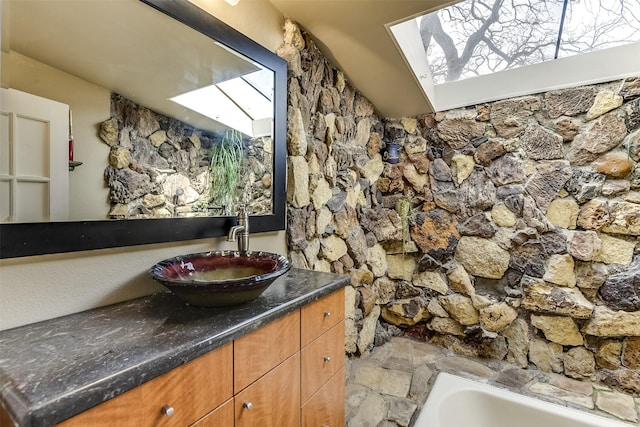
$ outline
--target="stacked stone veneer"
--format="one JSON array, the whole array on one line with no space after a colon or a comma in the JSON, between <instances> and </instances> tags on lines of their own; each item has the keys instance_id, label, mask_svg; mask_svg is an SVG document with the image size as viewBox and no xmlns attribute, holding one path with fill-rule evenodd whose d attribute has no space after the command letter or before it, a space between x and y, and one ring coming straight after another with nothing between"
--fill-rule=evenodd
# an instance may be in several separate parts
<instances>
[{"instance_id":1,"label":"stacked stone veneer","mask_svg":"<svg viewBox=\"0 0 640 427\"><path fill-rule=\"evenodd\" d=\"M184 217L236 214L232 207L210 203L210 184L209 166L212 146L221 140L222 135L193 127L174 118L163 115L135 103L117 94L111 94L111 118L100 125L100 139L111 147L104 175L108 187L111 206L107 216L114 219ZM246 158L236 192L237 202L246 204L252 213L272 213L271 189L272 153L270 138L256 138L245 144Z\"/></svg>"},{"instance_id":2,"label":"stacked stone veneer","mask_svg":"<svg viewBox=\"0 0 640 427\"><path fill-rule=\"evenodd\" d=\"M347 353L363 353L397 333L416 336L469 355L505 359L524 368L531 367L580 379L597 378L628 392L640 393L640 172L640 78L554 91L411 118L381 119L374 112L374 107L345 81L344 75L332 67L307 35L302 35L295 23L285 23L285 41L278 53L289 62L288 173L288 245L294 266L350 274L353 286L347 288ZM385 163L381 154L389 141L402 145L399 164Z\"/></svg>"}]
</instances>

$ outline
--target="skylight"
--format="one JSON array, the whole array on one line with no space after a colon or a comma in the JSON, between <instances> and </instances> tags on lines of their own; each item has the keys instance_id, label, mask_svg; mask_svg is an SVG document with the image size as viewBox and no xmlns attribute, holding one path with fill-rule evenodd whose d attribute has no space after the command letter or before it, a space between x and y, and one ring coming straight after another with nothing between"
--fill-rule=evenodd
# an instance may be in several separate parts
<instances>
[{"instance_id":1,"label":"skylight","mask_svg":"<svg viewBox=\"0 0 640 427\"><path fill-rule=\"evenodd\" d=\"M629 75L640 73L640 0L490 0L484 1L466 0L447 7L388 27L435 111L562 87L605 81Z\"/></svg>"},{"instance_id":2,"label":"skylight","mask_svg":"<svg viewBox=\"0 0 640 427\"><path fill-rule=\"evenodd\" d=\"M273 76L270 70L262 69L262 70L187 92L171 98L172 101L252 137L268 135L272 134L273 108Z\"/></svg>"}]
</instances>

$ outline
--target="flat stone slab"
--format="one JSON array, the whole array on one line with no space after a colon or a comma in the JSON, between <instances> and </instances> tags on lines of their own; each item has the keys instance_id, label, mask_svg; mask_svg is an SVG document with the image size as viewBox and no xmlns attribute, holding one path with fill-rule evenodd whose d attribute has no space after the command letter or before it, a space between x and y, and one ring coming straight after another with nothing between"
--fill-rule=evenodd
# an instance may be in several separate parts
<instances>
[{"instance_id":1,"label":"flat stone slab","mask_svg":"<svg viewBox=\"0 0 640 427\"><path fill-rule=\"evenodd\" d=\"M436 363L437 368L441 371L454 373L459 372L464 372L483 378L493 378L497 373L483 364L463 357L454 356L440 359Z\"/></svg>"},{"instance_id":2,"label":"flat stone slab","mask_svg":"<svg viewBox=\"0 0 640 427\"><path fill-rule=\"evenodd\" d=\"M598 391L596 395L596 404L599 409L625 421L638 422L638 412L634 400L631 396L616 392L612 392Z\"/></svg>"},{"instance_id":3,"label":"flat stone slab","mask_svg":"<svg viewBox=\"0 0 640 427\"><path fill-rule=\"evenodd\" d=\"M363 364L356 371L354 381L371 389L380 393L400 397L406 397L409 392L412 375L412 373L395 370L390 370L373 365Z\"/></svg>"},{"instance_id":4,"label":"flat stone slab","mask_svg":"<svg viewBox=\"0 0 640 427\"><path fill-rule=\"evenodd\" d=\"M591 397L562 389L553 385L539 382L537 382L528 389L533 393L539 394L545 396L554 398L590 409L594 409L594 403Z\"/></svg>"}]
</instances>

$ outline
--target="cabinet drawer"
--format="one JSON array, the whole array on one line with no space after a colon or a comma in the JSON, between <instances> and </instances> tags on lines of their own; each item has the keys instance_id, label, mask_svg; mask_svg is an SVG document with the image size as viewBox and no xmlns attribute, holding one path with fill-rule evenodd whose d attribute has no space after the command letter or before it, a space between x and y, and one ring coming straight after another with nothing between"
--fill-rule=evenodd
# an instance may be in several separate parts
<instances>
[{"instance_id":1,"label":"cabinet drawer","mask_svg":"<svg viewBox=\"0 0 640 427\"><path fill-rule=\"evenodd\" d=\"M190 427L233 427L234 423L234 403L233 399L229 399L228 401L208 414L204 417L196 422Z\"/></svg>"},{"instance_id":2,"label":"cabinet drawer","mask_svg":"<svg viewBox=\"0 0 640 427\"><path fill-rule=\"evenodd\" d=\"M334 326L344 318L344 289L341 289L306 306L301 309L301 346L305 346L329 329Z\"/></svg>"},{"instance_id":3,"label":"cabinet drawer","mask_svg":"<svg viewBox=\"0 0 640 427\"><path fill-rule=\"evenodd\" d=\"M300 311L295 311L260 328L234 341L234 393L239 392L300 349Z\"/></svg>"},{"instance_id":4,"label":"cabinet drawer","mask_svg":"<svg viewBox=\"0 0 640 427\"><path fill-rule=\"evenodd\" d=\"M301 354L301 369L302 375L301 398L303 404L327 381L339 370L344 367L344 336L345 334L344 321L342 321L310 344L302 349Z\"/></svg>"},{"instance_id":5,"label":"cabinet drawer","mask_svg":"<svg viewBox=\"0 0 640 427\"><path fill-rule=\"evenodd\" d=\"M320 388L320 389L303 407L301 413L303 427L343 427L345 424L345 372L343 367Z\"/></svg>"},{"instance_id":6,"label":"cabinet drawer","mask_svg":"<svg viewBox=\"0 0 640 427\"><path fill-rule=\"evenodd\" d=\"M157 426L162 425L182 426L190 424L222 403L232 397L232 373L233 365L232 346L228 344L147 383L141 390L144 404L143 420L149 420L151 425ZM174 409L173 416L167 416L162 413L162 408L168 405Z\"/></svg>"},{"instance_id":7,"label":"cabinet drawer","mask_svg":"<svg viewBox=\"0 0 640 427\"><path fill-rule=\"evenodd\" d=\"M296 353L267 374L235 396L235 427L300 427L300 354Z\"/></svg>"},{"instance_id":8,"label":"cabinet drawer","mask_svg":"<svg viewBox=\"0 0 640 427\"><path fill-rule=\"evenodd\" d=\"M140 386L117 396L61 423L57 426L66 427L76 427L93 426L106 427L129 426L135 425L141 420L140 411L140 407L142 401Z\"/></svg>"},{"instance_id":9,"label":"cabinet drawer","mask_svg":"<svg viewBox=\"0 0 640 427\"><path fill-rule=\"evenodd\" d=\"M74 426L183 426L188 425L232 397L233 384L232 379L233 359L232 344L227 344L166 373L60 424L65 427ZM169 417L162 409L172 407L172 413Z\"/></svg>"}]
</instances>

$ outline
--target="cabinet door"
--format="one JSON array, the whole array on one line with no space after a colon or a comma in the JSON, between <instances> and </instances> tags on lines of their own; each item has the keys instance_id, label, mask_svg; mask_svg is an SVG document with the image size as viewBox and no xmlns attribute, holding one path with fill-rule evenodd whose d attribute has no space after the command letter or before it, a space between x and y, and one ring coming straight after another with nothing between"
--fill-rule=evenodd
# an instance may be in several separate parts
<instances>
[{"instance_id":1,"label":"cabinet door","mask_svg":"<svg viewBox=\"0 0 640 427\"><path fill-rule=\"evenodd\" d=\"M235 396L235 427L300 427L300 354L297 353Z\"/></svg>"},{"instance_id":2,"label":"cabinet door","mask_svg":"<svg viewBox=\"0 0 640 427\"><path fill-rule=\"evenodd\" d=\"M301 354L301 373L302 377L301 396L301 400L303 404L327 381L340 369L344 366L344 338L345 332L343 320L310 344L302 349Z\"/></svg>"},{"instance_id":3,"label":"cabinet door","mask_svg":"<svg viewBox=\"0 0 640 427\"><path fill-rule=\"evenodd\" d=\"M234 392L237 393L292 355L300 350L300 311L295 311L264 326L234 341Z\"/></svg>"},{"instance_id":4,"label":"cabinet door","mask_svg":"<svg viewBox=\"0 0 640 427\"><path fill-rule=\"evenodd\" d=\"M302 426L307 427L343 427L345 424L345 375L344 368L341 368L328 382L324 384L316 394L306 403L302 409Z\"/></svg>"},{"instance_id":5,"label":"cabinet door","mask_svg":"<svg viewBox=\"0 0 640 427\"><path fill-rule=\"evenodd\" d=\"M341 289L306 306L301 309L301 346L304 347L323 333L333 327L344 318L344 289Z\"/></svg>"},{"instance_id":6,"label":"cabinet door","mask_svg":"<svg viewBox=\"0 0 640 427\"><path fill-rule=\"evenodd\" d=\"M211 412L195 423L190 427L234 427L234 406L233 399L230 399L219 407Z\"/></svg>"}]
</instances>

